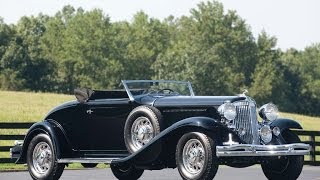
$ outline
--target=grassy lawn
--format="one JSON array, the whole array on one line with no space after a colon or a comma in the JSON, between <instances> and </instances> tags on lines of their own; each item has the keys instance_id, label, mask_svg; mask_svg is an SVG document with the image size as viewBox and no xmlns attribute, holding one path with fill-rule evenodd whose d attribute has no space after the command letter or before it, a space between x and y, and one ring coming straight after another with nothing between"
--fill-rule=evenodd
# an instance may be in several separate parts
<instances>
[{"instance_id":1,"label":"grassy lawn","mask_svg":"<svg viewBox=\"0 0 320 180\"><path fill-rule=\"evenodd\" d=\"M4 91L0 91L0 97L1 101L0 106L0 122L34 122L42 120L46 114L50 110L54 107L62 103L68 101L76 99L73 95L54 94L48 93L36 93L18 92Z\"/></svg>"},{"instance_id":2,"label":"grassy lawn","mask_svg":"<svg viewBox=\"0 0 320 180\"><path fill-rule=\"evenodd\" d=\"M313 117L301 115L288 113L280 113L280 117L283 117L292 119L298 121L304 129L305 130L307 130L320 131L320 117Z\"/></svg>"},{"instance_id":3,"label":"grassy lawn","mask_svg":"<svg viewBox=\"0 0 320 180\"><path fill-rule=\"evenodd\" d=\"M0 122L36 122L41 121L48 112L54 107L62 103L68 101L76 99L73 95L69 95L46 93L32 93L22 92L0 91L0 97L1 101L0 106ZM313 130L320 131L320 117L313 117L287 113L280 113L280 116L293 119L298 121L302 125L305 130ZM5 164L0 164L0 170L17 169L26 169L25 165ZM25 134L27 130L14 130L0 129L0 134ZM12 141L0 140L0 146L12 146L14 142ZM0 157L9 157L9 152L0 152ZM70 166L70 168L79 168L82 166L79 164L75 164ZM104 167L104 165L99 165L99 167ZM316 140L320 141L320 138Z\"/></svg>"}]
</instances>

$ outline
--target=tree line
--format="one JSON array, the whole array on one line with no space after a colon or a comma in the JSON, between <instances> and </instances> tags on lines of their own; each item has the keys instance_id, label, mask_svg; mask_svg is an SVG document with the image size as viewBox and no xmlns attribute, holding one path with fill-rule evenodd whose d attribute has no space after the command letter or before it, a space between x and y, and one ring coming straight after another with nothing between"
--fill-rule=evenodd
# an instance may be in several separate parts
<instances>
[{"instance_id":1,"label":"tree line","mask_svg":"<svg viewBox=\"0 0 320 180\"><path fill-rule=\"evenodd\" d=\"M201 2L196 8L190 10L190 15L176 18L171 16L163 20L150 17L142 11L136 13L131 21L111 22L110 17L104 14L102 10L98 9L86 11L81 8L76 9L70 5L66 6L53 16L41 14L37 16L23 17L15 24L6 24L0 17L0 88L4 90L72 93L75 87L89 87L95 89L117 89L121 79L156 79L187 80L192 82L197 95L230 95L239 94L244 89L249 89L249 95L255 99L259 105L269 102L277 103L282 111L319 115L320 101L320 44L313 44L302 50L291 49L284 51L276 47L277 39L263 31L255 39L248 24L234 11L230 10L226 11L221 3L215 1Z\"/></svg>"}]
</instances>

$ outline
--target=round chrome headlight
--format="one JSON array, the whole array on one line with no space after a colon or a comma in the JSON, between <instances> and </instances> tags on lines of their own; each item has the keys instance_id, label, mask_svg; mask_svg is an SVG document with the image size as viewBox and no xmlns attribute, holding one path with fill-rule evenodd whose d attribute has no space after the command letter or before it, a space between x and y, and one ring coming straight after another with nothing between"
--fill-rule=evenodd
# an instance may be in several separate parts
<instances>
[{"instance_id":1,"label":"round chrome headlight","mask_svg":"<svg viewBox=\"0 0 320 180\"><path fill-rule=\"evenodd\" d=\"M226 104L222 104L218 109L218 111L220 114L221 115L226 118L226 119L230 121L235 119L237 115L236 109L235 105L234 105L231 103L224 103Z\"/></svg>"},{"instance_id":2,"label":"round chrome headlight","mask_svg":"<svg viewBox=\"0 0 320 180\"><path fill-rule=\"evenodd\" d=\"M278 110L277 106L272 103L270 103L263 105L259 110L259 114L262 119L272 121L278 118Z\"/></svg>"},{"instance_id":3,"label":"round chrome headlight","mask_svg":"<svg viewBox=\"0 0 320 180\"><path fill-rule=\"evenodd\" d=\"M269 143L272 139L272 132L270 128L271 127L264 125L266 126L261 127L260 131L259 135L260 133L261 140L265 143Z\"/></svg>"}]
</instances>

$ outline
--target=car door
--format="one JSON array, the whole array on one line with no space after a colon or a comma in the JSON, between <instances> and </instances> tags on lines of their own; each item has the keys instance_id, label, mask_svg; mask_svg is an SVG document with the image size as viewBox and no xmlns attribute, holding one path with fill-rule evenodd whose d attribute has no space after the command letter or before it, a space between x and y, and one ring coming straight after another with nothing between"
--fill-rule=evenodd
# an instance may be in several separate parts
<instances>
[{"instance_id":1,"label":"car door","mask_svg":"<svg viewBox=\"0 0 320 180\"><path fill-rule=\"evenodd\" d=\"M126 150L124 139L124 128L126 119L128 115L132 109L132 105L130 104L128 99L101 99L97 100L88 101L85 110L86 114L86 118L82 128L84 133L82 136L86 143L82 145L81 150L96 150L111 151Z\"/></svg>"}]
</instances>

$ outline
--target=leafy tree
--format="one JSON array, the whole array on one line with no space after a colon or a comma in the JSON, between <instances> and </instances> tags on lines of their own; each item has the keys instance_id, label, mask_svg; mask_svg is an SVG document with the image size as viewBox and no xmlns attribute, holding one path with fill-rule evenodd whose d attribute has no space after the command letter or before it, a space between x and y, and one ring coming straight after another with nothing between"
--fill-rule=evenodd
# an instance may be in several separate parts
<instances>
[{"instance_id":1,"label":"leafy tree","mask_svg":"<svg viewBox=\"0 0 320 180\"><path fill-rule=\"evenodd\" d=\"M166 79L180 79L191 80L195 85L197 94L211 94L215 95L228 94L234 94L240 92L241 89L250 84L250 76L254 69L255 59L255 43L251 33L248 27L242 19L233 11L224 12L222 3L214 1L199 4L197 9L191 9L191 17L183 17L176 21L174 26L177 32L173 39L168 50L160 55L153 67L156 72L155 77Z\"/></svg>"},{"instance_id":2,"label":"leafy tree","mask_svg":"<svg viewBox=\"0 0 320 180\"><path fill-rule=\"evenodd\" d=\"M320 44L315 44L305 48L302 52L295 49L290 49L283 53L281 60L284 66L284 76L287 87L286 90L286 95L284 107L284 111L293 112L308 114L319 115L318 109L320 108L319 83L320 78L319 74L320 66Z\"/></svg>"},{"instance_id":3,"label":"leafy tree","mask_svg":"<svg viewBox=\"0 0 320 180\"><path fill-rule=\"evenodd\" d=\"M290 112L301 112L299 107L302 105L302 97L300 97L300 92L302 81L301 76L299 72L299 61L301 54L302 53L297 50L292 48L282 53L281 58L282 67L283 71L284 83L285 88L283 88L284 93L285 91L285 96L283 101L281 101L282 110Z\"/></svg>"},{"instance_id":4,"label":"leafy tree","mask_svg":"<svg viewBox=\"0 0 320 180\"><path fill-rule=\"evenodd\" d=\"M279 100L283 100L283 92L278 90L283 88L280 86L283 85L283 79L281 65L280 60L279 62L280 56L280 51L275 48L277 39L274 37L269 37L266 32L262 32L259 36L257 42L258 54L257 58L258 62L257 62L255 70L251 77L253 81L249 90L251 97L252 95L259 104L263 104L273 100L275 103Z\"/></svg>"},{"instance_id":5,"label":"leafy tree","mask_svg":"<svg viewBox=\"0 0 320 180\"><path fill-rule=\"evenodd\" d=\"M14 81L10 79L15 79L15 72L9 71L6 69L6 65L4 61L3 62L3 57L11 41L13 41L15 36L15 31L13 26L10 26L4 23L2 18L0 18L0 88L3 89L7 89L12 88L14 87L9 87L13 85L13 84L9 82L14 82Z\"/></svg>"},{"instance_id":6,"label":"leafy tree","mask_svg":"<svg viewBox=\"0 0 320 180\"><path fill-rule=\"evenodd\" d=\"M76 11L69 6L67 6L46 24L50 28L43 37L43 44L47 57L47 58L56 63L56 78L58 87L57 88L63 92L72 92L75 87L82 86L95 88L108 87L112 84L111 80L120 80L114 77L119 74L120 64L116 62L109 56L112 52L112 40L113 35L111 31L111 25L108 17L103 14L101 10L96 9L89 12L86 12L81 8ZM114 74L110 74L109 70L117 73Z\"/></svg>"},{"instance_id":7,"label":"leafy tree","mask_svg":"<svg viewBox=\"0 0 320 180\"><path fill-rule=\"evenodd\" d=\"M15 34L14 27L8 25L4 23L2 18L0 16L0 61L2 57L6 50L6 48L13 39Z\"/></svg>"},{"instance_id":8,"label":"leafy tree","mask_svg":"<svg viewBox=\"0 0 320 180\"><path fill-rule=\"evenodd\" d=\"M301 58L299 64L299 70L301 74L301 77L303 81L301 94L304 95L309 94L311 98L319 100L320 98L320 44L316 44L305 48L304 52L301 54Z\"/></svg>"},{"instance_id":9,"label":"leafy tree","mask_svg":"<svg viewBox=\"0 0 320 180\"><path fill-rule=\"evenodd\" d=\"M4 73L2 77L2 88L16 90L36 90L36 91L48 89L49 84L48 79L50 76L50 64L46 60L41 57L40 38L45 31L44 24L47 19L47 16L40 15L37 17L22 17L15 28L16 31L15 36L15 40L11 40L2 58L2 66L4 69Z\"/></svg>"},{"instance_id":10,"label":"leafy tree","mask_svg":"<svg viewBox=\"0 0 320 180\"><path fill-rule=\"evenodd\" d=\"M150 79L154 73L150 67L156 60L160 52L163 52L167 48L168 40L168 31L165 24L154 18L150 18L143 12L138 12L134 17L132 23L128 23L124 22L116 23L115 28L117 35L115 42L121 49L118 50L119 54L115 57L123 64L124 70L124 78L129 79Z\"/></svg>"}]
</instances>

